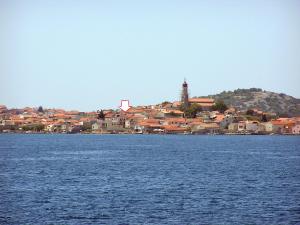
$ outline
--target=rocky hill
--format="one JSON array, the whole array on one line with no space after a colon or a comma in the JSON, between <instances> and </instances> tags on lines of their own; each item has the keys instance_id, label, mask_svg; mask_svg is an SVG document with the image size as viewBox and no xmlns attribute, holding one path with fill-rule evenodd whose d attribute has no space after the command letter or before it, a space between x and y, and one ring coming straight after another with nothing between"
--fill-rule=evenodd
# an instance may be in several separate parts
<instances>
[{"instance_id":1,"label":"rocky hill","mask_svg":"<svg viewBox=\"0 0 300 225\"><path fill-rule=\"evenodd\" d=\"M207 97L211 97L217 100L223 100L228 106L232 106L237 108L241 110L245 110L249 109L254 108L267 112L272 112L282 116L300 116L300 99L295 98L291 96L281 93L276 93L268 91L263 90L258 88L252 88L248 89L239 89L232 91L224 91L218 94L214 95L204 96Z\"/></svg>"}]
</instances>

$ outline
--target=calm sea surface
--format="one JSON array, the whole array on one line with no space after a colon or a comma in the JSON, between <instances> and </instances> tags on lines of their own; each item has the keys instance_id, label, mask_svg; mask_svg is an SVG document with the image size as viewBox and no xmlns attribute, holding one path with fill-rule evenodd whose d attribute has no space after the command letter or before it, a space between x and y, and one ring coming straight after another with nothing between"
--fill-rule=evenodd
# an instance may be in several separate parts
<instances>
[{"instance_id":1,"label":"calm sea surface","mask_svg":"<svg viewBox=\"0 0 300 225\"><path fill-rule=\"evenodd\" d=\"M227 224L296 224L300 222L300 137L292 136L191 136L179 135L175 136L143 135L27 135L1 134L0 139L0 224L151 224L214 224L218 225Z\"/></svg>"}]
</instances>

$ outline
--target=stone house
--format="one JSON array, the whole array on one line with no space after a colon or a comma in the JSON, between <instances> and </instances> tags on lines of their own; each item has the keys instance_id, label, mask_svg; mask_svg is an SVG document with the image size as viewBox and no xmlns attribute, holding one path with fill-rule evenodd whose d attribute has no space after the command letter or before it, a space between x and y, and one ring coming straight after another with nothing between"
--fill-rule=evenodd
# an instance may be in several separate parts
<instances>
[{"instance_id":1,"label":"stone house","mask_svg":"<svg viewBox=\"0 0 300 225\"><path fill-rule=\"evenodd\" d=\"M238 128L238 123L230 123L228 126L228 131L233 132L237 132Z\"/></svg>"},{"instance_id":2,"label":"stone house","mask_svg":"<svg viewBox=\"0 0 300 225\"><path fill-rule=\"evenodd\" d=\"M199 134L212 133L218 133L220 130L220 128L218 124L216 123L193 123L195 124L191 124L191 132L195 134Z\"/></svg>"},{"instance_id":3,"label":"stone house","mask_svg":"<svg viewBox=\"0 0 300 225\"><path fill-rule=\"evenodd\" d=\"M124 116L120 113L112 113L114 114L106 115L105 116L105 117L103 125L103 129L104 129L110 132L120 132L125 131L125 120L126 120Z\"/></svg>"},{"instance_id":4,"label":"stone house","mask_svg":"<svg viewBox=\"0 0 300 225\"><path fill-rule=\"evenodd\" d=\"M259 131L258 130L259 126L259 122L257 121L248 121L245 123L246 127L246 131L253 132Z\"/></svg>"},{"instance_id":5,"label":"stone house","mask_svg":"<svg viewBox=\"0 0 300 225\"><path fill-rule=\"evenodd\" d=\"M229 125L235 121L235 117L233 115L227 114L229 115L225 115L225 116L220 122L220 128L224 129L228 128Z\"/></svg>"}]
</instances>

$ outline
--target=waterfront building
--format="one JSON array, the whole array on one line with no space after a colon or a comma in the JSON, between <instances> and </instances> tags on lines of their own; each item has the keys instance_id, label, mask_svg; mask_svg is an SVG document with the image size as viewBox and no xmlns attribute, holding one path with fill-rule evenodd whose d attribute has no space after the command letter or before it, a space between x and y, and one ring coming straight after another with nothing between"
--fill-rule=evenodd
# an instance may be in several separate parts
<instances>
[{"instance_id":1,"label":"waterfront building","mask_svg":"<svg viewBox=\"0 0 300 225\"><path fill-rule=\"evenodd\" d=\"M246 122L245 121L242 121L238 122L238 130L236 131L242 132L246 130Z\"/></svg>"},{"instance_id":2,"label":"waterfront building","mask_svg":"<svg viewBox=\"0 0 300 225\"><path fill-rule=\"evenodd\" d=\"M259 122L257 121L246 121L246 130L250 132L254 132L258 131L259 126Z\"/></svg>"},{"instance_id":3,"label":"waterfront building","mask_svg":"<svg viewBox=\"0 0 300 225\"><path fill-rule=\"evenodd\" d=\"M292 127L292 133L295 134L300 134L300 123L296 124Z\"/></svg>"},{"instance_id":4,"label":"waterfront building","mask_svg":"<svg viewBox=\"0 0 300 225\"><path fill-rule=\"evenodd\" d=\"M228 126L228 131L233 132L237 132L238 128L238 123L232 122L234 123L230 123Z\"/></svg>"},{"instance_id":5,"label":"waterfront building","mask_svg":"<svg viewBox=\"0 0 300 225\"><path fill-rule=\"evenodd\" d=\"M110 131L117 132L124 131L125 129L125 118L123 114L121 113L107 113L106 115L105 113L105 118L104 120L103 127L106 131Z\"/></svg>"}]
</instances>

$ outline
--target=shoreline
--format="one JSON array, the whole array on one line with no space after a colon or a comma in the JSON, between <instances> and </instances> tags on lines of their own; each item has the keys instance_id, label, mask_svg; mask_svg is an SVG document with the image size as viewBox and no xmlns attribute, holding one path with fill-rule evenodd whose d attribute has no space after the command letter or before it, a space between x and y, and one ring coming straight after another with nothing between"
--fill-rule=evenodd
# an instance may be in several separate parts
<instances>
[{"instance_id":1,"label":"shoreline","mask_svg":"<svg viewBox=\"0 0 300 225\"><path fill-rule=\"evenodd\" d=\"M81 132L83 133L72 133L52 132L0 132L0 135L18 134L27 135L33 134L46 135L167 135L196 136L300 136L299 134L286 133L286 134L265 133L259 133L261 134L253 133L121 133L123 132L117 133L112 132L100 133L92 133L94 132L87 133Z\"/></svg>"}]
</instances>

